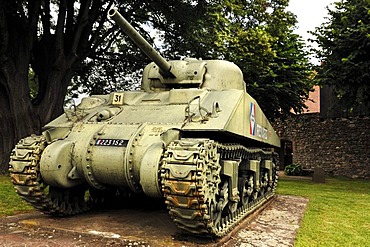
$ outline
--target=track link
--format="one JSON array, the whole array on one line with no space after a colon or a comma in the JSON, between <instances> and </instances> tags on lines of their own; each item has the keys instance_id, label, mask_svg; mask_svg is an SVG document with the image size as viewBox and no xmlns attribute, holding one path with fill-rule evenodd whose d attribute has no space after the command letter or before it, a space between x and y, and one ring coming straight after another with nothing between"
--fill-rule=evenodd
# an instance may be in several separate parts
<instances>
[{"instance_id":1,"label":"track link","mask_svg":"<svg viewBox=\"0 0 370 247\"><path fill-rule=\"evenodd\" d=\"M264 192L259 194L253 201L237 207L232 213L225 215L222 209L228 203L227 184L222 178L220 173L221 169L220 160L241 159L271 159L274 153L264 151L261 149L249 149L237 144L229 144L225 145L206 139L202 140L196 139L183 139L173 142L168 146L163 158L161 174L162 180L162 190L168 206L169 213L178 227L192 234L201 235L210 234L214 236L221 237L225 235L242 220L248 215L253 212L274 195L277 182L277 175L276 170L273 176L273 182L269 185L269 189Z\"/></svg>"}]
</instances>

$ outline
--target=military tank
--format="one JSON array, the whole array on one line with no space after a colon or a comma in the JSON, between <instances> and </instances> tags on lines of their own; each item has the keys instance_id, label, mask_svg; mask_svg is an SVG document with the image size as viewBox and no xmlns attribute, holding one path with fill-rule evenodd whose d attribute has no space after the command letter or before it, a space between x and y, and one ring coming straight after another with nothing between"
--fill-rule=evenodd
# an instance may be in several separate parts
<instances>
[{"instance_id":1,"label":"military tank","mask_svg":"<svg viewBox=\"0 0 370 247\"><path fill-rule=\"evenodd\" d=\"M31 205L43 212L54 215L67 216L83 212L104 201L115 203L116 195L140 194L155 198L163 198L174 222L178 227L190 233L200 235L224 236L245 217L273 197L277 183L277 158L272 149L279 147L280 141L258 104L247 92L241 69L231 62L219 60L202 60L189 58L167 62L116 10L111 9L108 14L153 62L146 66L143 72L141 90L114 92L108 95L99 95L83 98L79 105L47 124L39 136L33 135L20 140L12 152L9 169L16 192Z\"/></svg>"}]
</instances>

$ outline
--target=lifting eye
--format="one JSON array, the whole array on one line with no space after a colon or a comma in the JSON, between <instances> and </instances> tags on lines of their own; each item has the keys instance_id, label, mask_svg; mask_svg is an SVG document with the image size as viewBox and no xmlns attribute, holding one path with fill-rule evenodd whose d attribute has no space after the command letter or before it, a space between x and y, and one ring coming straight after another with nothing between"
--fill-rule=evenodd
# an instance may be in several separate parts
<instances>
[{"instance_id":1,"label":"lifting eye","mask_svg":"<svg viewBox=\"0 0 370 247\"><path fill-rule=\"evenodd\" d=\"M221 111L218 101L214 101L212 110L211 117L214 118L218 117L218 113L221 112Z\"/></svg>"}]
</instances>

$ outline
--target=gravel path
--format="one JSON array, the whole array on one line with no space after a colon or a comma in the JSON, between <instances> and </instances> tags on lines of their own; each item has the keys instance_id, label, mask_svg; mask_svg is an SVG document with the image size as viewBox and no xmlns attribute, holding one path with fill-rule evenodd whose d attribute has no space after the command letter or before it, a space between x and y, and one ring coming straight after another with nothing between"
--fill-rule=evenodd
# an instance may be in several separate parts
<instances>
[{"instance_id":1,"label":"gravel path","mask_svg":"<svg viewBox=\"0 0 370 247\"><path fill-rule=\"evenodd\" d=\"M281 247L290 246L294 246L295 237L308 202L308 199L297 197L278 195L270 207L266 208L258 217L249 224L246 228L239 231L233 240L233 245L243 247L273 247L277 246Z\"/></svg>"}]
</instances>

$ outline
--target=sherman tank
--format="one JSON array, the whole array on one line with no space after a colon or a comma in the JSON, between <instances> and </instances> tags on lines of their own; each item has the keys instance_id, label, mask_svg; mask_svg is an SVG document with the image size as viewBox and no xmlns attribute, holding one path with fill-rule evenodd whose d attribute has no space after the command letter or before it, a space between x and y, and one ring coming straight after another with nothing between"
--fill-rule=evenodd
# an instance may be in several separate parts
<instances>
[{"instance_id":1,"label":"sherman tank","mask_svg":"<svg viewBox=\"0 0 370 247\"><path fill-rule=\"evenodd\" d=\"M99 95L83 98L79 105L47 124L40 135L33 135L20 140L12 152L9 169L16 192L25 200L39 210L52 215L67 216L81 213L105 201L117 203L114 198L118 195L126 195L125 200L130 200L129 194L134 194L163 199L175 224L180 228L192 234L222 237L226 234L244 218L273 197L277 183L277 156L272 149L280 147L280 140L257 103L246 91L246 87L241 70L233 63L221 60L203 60L188 58L182 60L166 61L116 10L111 9L108 14L153 62L146 66L142 75L141 90L113 92L107 95Z\"/></svg>"}]
</instances>

